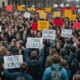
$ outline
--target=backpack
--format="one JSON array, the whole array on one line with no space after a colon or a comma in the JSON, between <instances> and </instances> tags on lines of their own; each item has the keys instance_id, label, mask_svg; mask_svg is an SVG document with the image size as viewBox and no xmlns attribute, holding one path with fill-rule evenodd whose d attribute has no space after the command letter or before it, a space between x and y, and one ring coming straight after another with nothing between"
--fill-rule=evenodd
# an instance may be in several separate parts
<instances>
[{"instance_id":1,"label":"backpack","mask_svg":"<svg viewBox=\"0 0 80 80\"><path fill-rule=\"evenodd\" d=\"M15 80L27 80L23 77L19 77Z\"/></svg>"},{"instance_id":2,"label":"backpack","mask_svg":"<svg viewBox=\"0 0 80 80\"><path fill-rule=\"evenodd\" d=\"M61 67L57 68L59 69L53 69L55 68L51 67L51 80L62 80L61 75Z\"/></svg>"}]
</instances>

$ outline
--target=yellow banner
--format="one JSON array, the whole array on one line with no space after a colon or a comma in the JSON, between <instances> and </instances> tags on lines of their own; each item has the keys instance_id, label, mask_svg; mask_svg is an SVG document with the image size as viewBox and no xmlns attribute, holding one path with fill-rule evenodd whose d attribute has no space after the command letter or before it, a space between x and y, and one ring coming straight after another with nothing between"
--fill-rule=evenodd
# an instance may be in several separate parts
<instances>
[{"instance_id":1,"label":"yellow banner","mask_svg":"<svg viewBox=\"0 0 80 80\"><path fill-rule=\"evenodd\" d=\"M49 21L38 21L38 30L48 30L49 28Z\"/></svg>"},{"instance_id":2,"label":"yellow banner","mask_svg":"<svg viewBox=\"0 0 80 80\"><path fill-rule=\"evenodd\" d=\"M72 10L70 9L66 9L64 13L64 17L70 17L72 14Z\"/></svg>"},{"instance_id":3,"label":"yellow banner","mask_svg":"<svg viewBox=\"0 0 80 80\"><path fill-rule=\"evenodd\" d=\"M69 18L69 19L74 21L75 20L76 20L77 15L76 14L72 14Z\"/></svg>"},{"instance_id":4,"label":"yellow banner","mask_svg":"<svg viewBox=\"0 0 80 80\"><path fill-rule=\"evenodd\" d=\"M53 16L54 17L60 17L61 16L61 12L59 11L54 11Z\"/></svg>"},{"instance_id":5,"label":"yellow banner","mask_svg":"<svg viewBox=\"0 0 80 80\"><path fill-rule=\"evenodd\" d=\"M51 8L45 8L45 12L51 12Z\"/></svg>"}]
</instances>

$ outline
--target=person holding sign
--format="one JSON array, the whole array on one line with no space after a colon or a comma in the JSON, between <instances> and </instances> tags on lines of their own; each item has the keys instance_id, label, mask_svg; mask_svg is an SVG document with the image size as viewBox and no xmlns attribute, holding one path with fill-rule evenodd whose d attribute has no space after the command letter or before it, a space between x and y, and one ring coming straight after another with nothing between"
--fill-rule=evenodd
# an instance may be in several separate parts
<instances>
[{"instance_id":1,"label":"person holding sign","mask_svg":"<svg viewBox=\"0 0 80 80\"><path fill-rule=\"evenodd\" d=\"M34 80L41 80L41 76L43 68L42 68L44 61L44 50L42 49L38 51L34 50L31 51L30 49L26 49L25 52L25 62L27 62L29 66L29 71L32 76Z\"/></svg>"},{"instance_id":2,"label":"person holding sign","mask_svg":"<svg viewBox=\"0 0 80 80\"><path fill-rule=\"evenodd\" d=\"M28 74L27 69L28 71L28 67L27 63L25 63L23 62L20 66L20 72L18 72L10 73L9 71L5 70L3 73L7 80L11 79L12 80L33 80L33 78Z\"/></svg>"}]
</instances>

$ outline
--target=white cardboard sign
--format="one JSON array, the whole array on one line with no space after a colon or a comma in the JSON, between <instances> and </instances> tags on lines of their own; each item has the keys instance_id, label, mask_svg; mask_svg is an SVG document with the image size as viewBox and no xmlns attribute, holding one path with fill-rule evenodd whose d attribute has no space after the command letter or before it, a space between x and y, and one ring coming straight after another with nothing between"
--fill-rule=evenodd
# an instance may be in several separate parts
<instances>
[{"instance_id":1,"label":"white cardboard sign","mask_svg":"<svg viewBox=\"0 0 80 80\"><path fill-rule=\"evenodd\" d=\"M42 48L42 44L43 42L42 38L36 38L28 37L27 39L26 48Z\"/></svg>"},{"instance_id":2,"label":"white cardboard sign","mask_svg":"<svg viewBox=\"0 0 80 80\"><path fill-rule=\"evenodd\" d=\"M10 69L15 68L19 68L21 63L23 62L23 56L21 55L14 55L10 56L4 56L4 69Z\"/></svg>"},{"instance_id":3,"label":"white cardboard sign","mask_svg":"<svg viewBox=\"0 0 80 80\"><path fill-rule=\"evenodd\" d=\"M30 18L31 14L29 12L25 12L24 15L25 18Z\"/></svg>"},{"instance_id":4,"label":"white cardboard sign","mask_svg":"<svg viewBox=\"0 0 80 80\"><path fill-rule=\"evenodd\" d=\"M72 30L70 29L62 29L61 34L62 38L63 37L71 38L72 36Z\"/></svg>"},{"instance_id":5,"label":"white cardboard sign","mask_svg":"<svg viewBox=\"0 0 80 80\"><path fill-rule=\"evenodd\" d=\"M55 40L56 38L56 31L54 30L43 30L42 33L42 38L45 39Z\"/></svg>"}]
</instances>

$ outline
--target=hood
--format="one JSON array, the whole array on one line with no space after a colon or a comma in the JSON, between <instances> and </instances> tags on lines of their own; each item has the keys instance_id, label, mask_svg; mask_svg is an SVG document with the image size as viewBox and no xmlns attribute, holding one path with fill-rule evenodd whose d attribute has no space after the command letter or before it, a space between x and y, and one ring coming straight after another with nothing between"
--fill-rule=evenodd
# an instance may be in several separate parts
<instances>
[{"instance_id":1,"label":"hood","mask_svg":"<svg viewBox=\"0 0 80 80\"><path fill-rule=\"evenodd\" d=\"M57 69L61 66L58 64L54 64L53 63L52 68Z\"/></svg>"}]
</instances>

